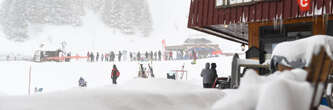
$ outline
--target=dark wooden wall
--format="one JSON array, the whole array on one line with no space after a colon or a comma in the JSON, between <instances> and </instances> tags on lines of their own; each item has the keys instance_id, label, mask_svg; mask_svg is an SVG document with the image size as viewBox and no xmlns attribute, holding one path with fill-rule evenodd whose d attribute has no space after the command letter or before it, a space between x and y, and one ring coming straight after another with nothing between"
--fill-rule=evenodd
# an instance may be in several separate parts
<instances>
[{"instance_id":1,"label":"dark wooden wall","mask_svg":"<svg viewBox=\"0 0 333 110\"><path fill-rule=\"evenodd\" d=\"M306 17L313 16L315 7L311 7L310 11L305 12L301 12L298 6L297 0L285 0L266 2L262 2L251 5L225 8L216 8L215 6L216 0L192 0L190 8L188 27L203 27L211 25L220 24L225 24L245 22L246 23L257 22L270 21L277 20L276 17L282 17L282 19L292 19ZM316 6L319 11L324 12L321 14L332 14L333 0L311 0L311 6ZM242 18L246 18L244 22Z\"/></svg>"}]
</instances>

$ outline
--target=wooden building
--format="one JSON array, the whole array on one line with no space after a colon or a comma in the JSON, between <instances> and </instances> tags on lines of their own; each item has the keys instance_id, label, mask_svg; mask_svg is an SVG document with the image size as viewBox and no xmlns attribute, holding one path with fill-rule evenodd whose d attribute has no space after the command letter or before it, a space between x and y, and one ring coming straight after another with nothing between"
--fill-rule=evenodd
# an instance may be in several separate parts
<instances>
[{"instance_id":1,"label":"wooden building","mask_svg":"<svg viewBox=\"0 0 333 110\"><path fill-rule=\"evenodd\" d=\"M236 42L247 44L251 47L256 47L265 50L269 55L271 52L275 45L280 42L294 40L318 34L324 34L333 35L333 0L300 0L302 4L305 1L310 1L308 5L309 9L304 11L298 0L192 0L190 6L190 10L188 22L188 27L196 30L210 34Z\"/></svg>"}]
</instances>

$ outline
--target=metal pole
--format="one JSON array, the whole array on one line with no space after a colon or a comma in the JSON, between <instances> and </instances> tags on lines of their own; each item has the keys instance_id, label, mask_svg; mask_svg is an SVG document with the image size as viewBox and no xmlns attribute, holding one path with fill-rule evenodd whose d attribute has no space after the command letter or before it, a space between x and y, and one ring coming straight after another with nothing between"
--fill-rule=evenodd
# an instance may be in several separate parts
<instances>
[{"instance_id":1,"label":"metal pole","mask_svg":"<svg viewBox=\"0 0 333 110\"><path fill-rule=\"evenodd\" d=\"M28 94L30 97L31 84L31 66L30 64L29 71L29 81L28 90Z\"/></svg>"}]
</instances>

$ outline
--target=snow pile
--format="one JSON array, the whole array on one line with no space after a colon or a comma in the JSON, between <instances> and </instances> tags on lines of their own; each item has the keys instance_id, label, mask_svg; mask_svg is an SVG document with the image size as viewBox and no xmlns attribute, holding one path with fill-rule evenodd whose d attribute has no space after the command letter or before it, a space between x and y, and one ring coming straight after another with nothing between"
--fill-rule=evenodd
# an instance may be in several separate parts
<instances>
[{"instance_id":1,"label":"snow pile","mask_svg":"<svg viewBox=\"0 0 333 110\"><path fill-rule=\"evenodd\" d=\"M333 48L333 38L332 36L324 35L316 35L311 37L310 37L294 41L284 42L277 45L274 50L272 56L282 56L286 57L289 62L293 62L294 61L298 62L300 61L306 65L303 66L309 66L313 54L319 54L320 50L322 46L325 47L327 53L333 60L333 54L332 56ZM289 66L291 65L284 63L286 62L283 62L282 61L283 65Z\"/></svg>"},{"instance_id":2,"label":"snow pile","mask_svg":"<svg viewBox=\"0 0 333 110\"><path fill-rule=\"evenodd\" d=\"M98 88L77 88L60 92L57 92L45 94L39 94L31 96L15 96L17 97L9 96L0 96L0 109L3 110L73 110L206 110L210 108L214 102L223 96L223 92L219 90L211 89L191 89L185 88L191 85L185 83L171 80L143 80L139 79L137 80L133 80L129 83L136 86L109 86ZM140 90L135 88L151 88L153 87L156 89L142 89ZM172 91L176 89L178 91ZM195 86L192 88L196 88ZM167 83L169 84L162 84Z\"/></svg>"},{"instance_id":3,"label":"snow pile","mask_svg":"<svg viewBox=\"0 0 333 110\"><path fill-rule=\"evenodd\" d=\"M256 72L252 70L246 72L245 76L242 78L240 87L236 90L226 90L226 97L215 103L215 105L211 108L214 110L307 110L310 105L311 98L313 89L310 84L305 81L307 74L307 72L301 69L296 69L289 71L277 72L269 76L258 76Z\"/></svg>"}]
</instances>

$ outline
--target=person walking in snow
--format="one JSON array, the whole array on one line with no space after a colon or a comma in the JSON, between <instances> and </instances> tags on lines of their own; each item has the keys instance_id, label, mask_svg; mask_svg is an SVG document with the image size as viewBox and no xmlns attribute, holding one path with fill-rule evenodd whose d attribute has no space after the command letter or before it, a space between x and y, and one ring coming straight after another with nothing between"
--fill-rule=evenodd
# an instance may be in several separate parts
<instances>
[{"instance_id":1,"label":"person walking in snow","mask_svg":"<svg viewBox=\"0 0 333 110\"><path fill-rule=\"evenodd\" d=\"M91 59L90 57L91 62L94 62L95 57L94 56L93 52L90 53Z\"/></svg>"},{"instance_id":2,"label":"person walking in snow","mask_svg":"<svg viewBox=\"0 0 333 110\"><path fill-rule=\"evenodd\" d=\"M111 78L113 82L113 84L117 84L117 78L119 77L120 73L116 66L117 65L113 65L113 68L111 74Z\"/></svg>"},{"instance_id":3,"label":"person walking in snow","mask_svg":"<svg viewBox=\"0 0 333 110\"><path fill-rule=\"evenodd\" d=\"M96 62L98 62L100 55L99 57L99 52L97 52L96 57Z\"/></svg>"},{"instance_id":4,"label":"person walking in snow","mask_svg":"<svg viewBox=\"0 0 333 110\"><path fill-rule=\"evenodd\" d=\"M141 59L141 55L139 51L137 54L137 61L140 61Z\"/></svg>"},{"instance_id":5,"label":"person walking in snow","mask_svg":"<svg viewBox=\"0 0 333 110\"><path fill-rule=\"evenodd\" d=\"M130 54L130 61L133 61L133 55L131 51Z\"/></svg>"},{"instance_id":6,"label":"person walking in snow","mask_svg":"<svg viewBox=\"0 0 333 110\"><path fill-rule=\"evenodd\" d=\"M210 88L211 87L211 83L209 82L211 82L209 76L210 78L210 65L211 64L207 63L206 62L205 67L201 72L201 77L203 77L203 88Z\"/></svg>"},{"instance_id":7,"label":"person walking in snow","mask_svg":"<svg viewBox=\"0 0 333 110\"><path fill-rule=\"evenodd\" d=\"M118 56L118 60L120 63L122 56L122 54L120 50Z\"/></svg>"},{"instance_id":8,"label":"person walking in snow","mask_svg":"<svg viewBox=\"0 0 333 110\"><path fill-rule=\"evenodd\" d=\"M158 52L158 58L160 62L161 60L161 54L162 54L160 50Z\"/></svg>"},{"instance_id":9,"label":"person walking in snow","mask_svg":"<svg viewBox=\"0 0 333 110\"><path fill-rule=\"evenodd\" d=\"M148 60L148 52L146 50L145 55L145 60Z\"/></svg>"},{"instance_id":10,"label":"person walking in snow","mask_svg":"<svg viewBox=\"0 0 333 110\"><path fill-rule=\"evenodd\" d=\"M79 79L79 87L87 87L87 83L81 76Z\"/></svg>"},{"instance_id":11,"label":"person walking in snow","mask_svg":"<svg viewBox=\"0 0 333 110\"><path fill-rule=\"evenodd\" d=\"M157 52L155 50L154 54L154 58L153 58L156 62L157 58Z\"/></svg>"},{"instance_id":12,"label":"person walking in snow","mask_svg":"<svg viewBox=\"0 0 333 110\"><path fill-rule=\"evenodd\" d=\"M102 52L101 56L101 60L103 63L104 59L104 54Z\"/></svg>"}]
</instances>

